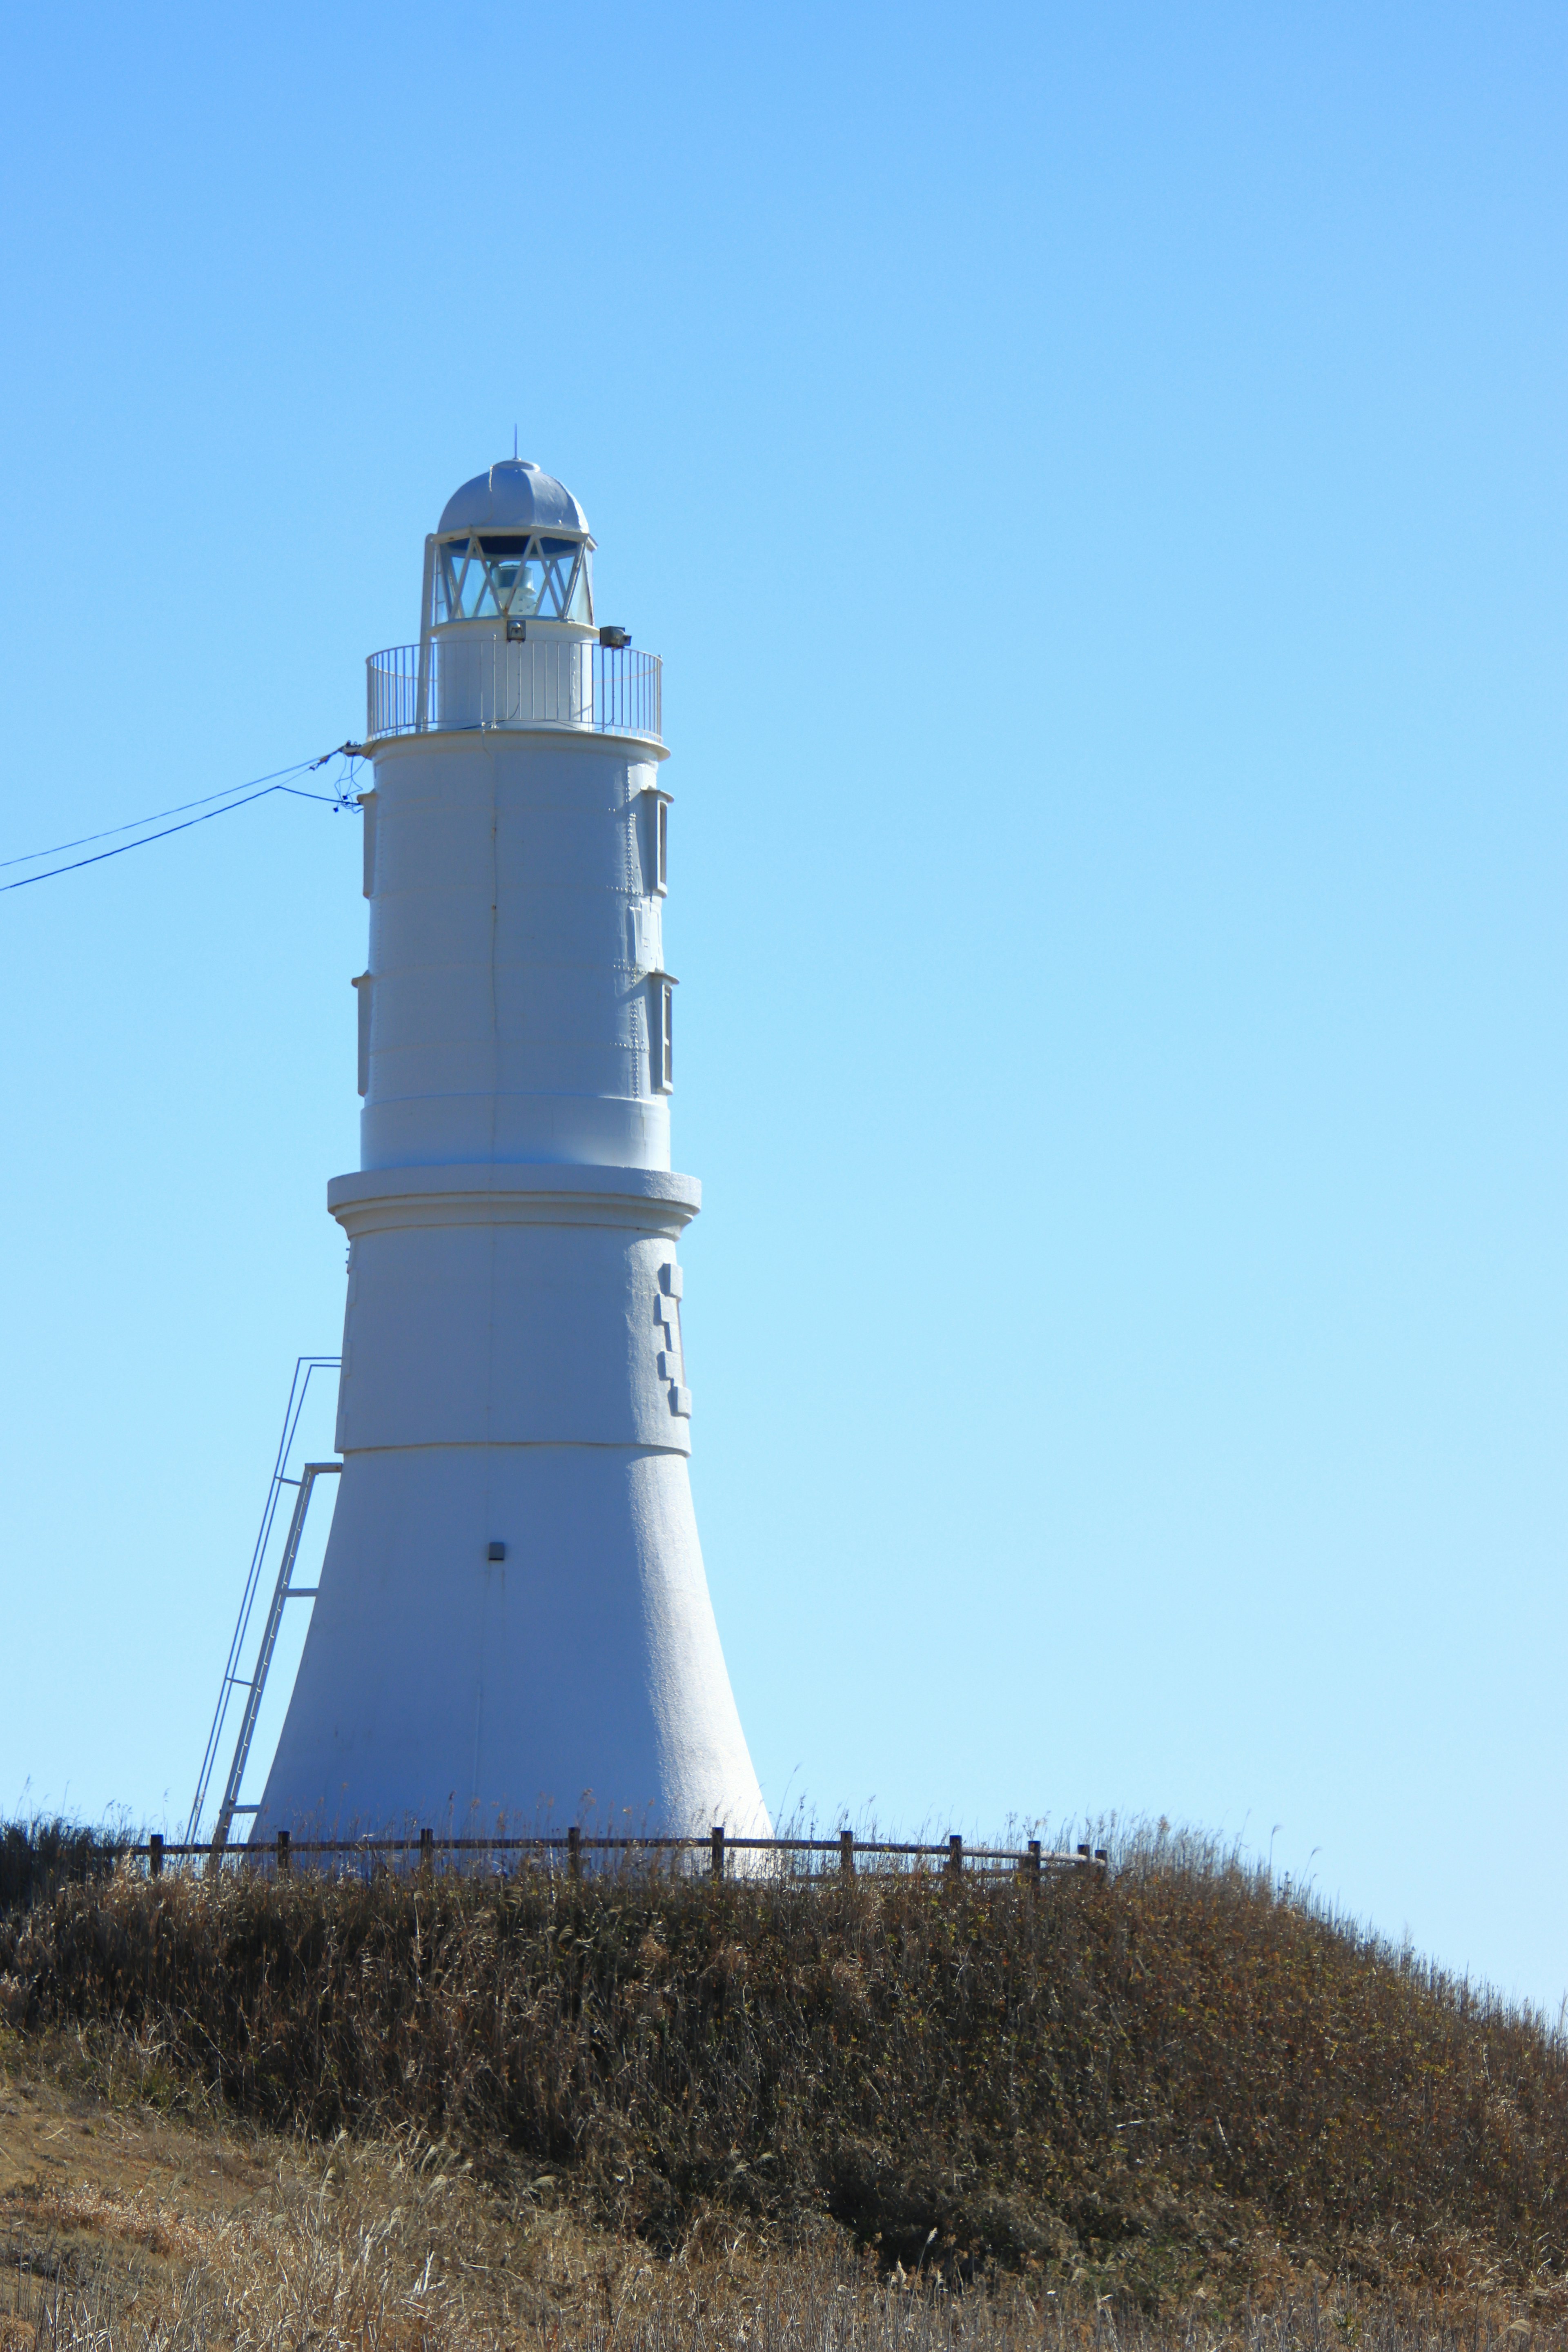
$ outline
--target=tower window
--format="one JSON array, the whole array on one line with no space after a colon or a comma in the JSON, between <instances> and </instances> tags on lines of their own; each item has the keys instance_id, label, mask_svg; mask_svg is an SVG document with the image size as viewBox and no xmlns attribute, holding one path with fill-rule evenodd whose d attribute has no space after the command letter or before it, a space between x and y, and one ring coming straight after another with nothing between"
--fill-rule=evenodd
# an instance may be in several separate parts
<instances>
[{"instance_id":1,"label":"tower window","mask_svg":"<svg viewBox=\"0 0 1568 2352\"><path fill-rule=\"evenodd\" d=\"M669 1092L673 1086L673 992L677 983L671 976L656 972L650 976L650 1073L653 1092Z\"/></svg>"},{"instance_id":2,"label":"tower window","mask_svg":"<svg viewBox=\"0 0 1568 2352\"><path fill-rule=\"evenodd\" d=\"M357 1089L362 1098L368 1094L371 1048L371 1013L372 977L368 971L352 981L357 998L358 1064Z\"/></svg>"},{"instance_id":3,"label":"tower window","mask_svg":"<svg viewBox=\"0 0 1568 2352\"><path fill-rule=\"evenodd\" d=\"M664 895L668 888L668 814L671 796L654 786L645 786L640 793L644 811L639 834L639 852L642 866L642 887L647 895Z\"/></svg>"},{"instance_id":4,"label":"tower window","mask_svg":"<svg viewBox=\"0 0 1568 2352\"><path fill-rule=\"evenodd\" d=\"M374 896L377 795L374 789L358 795L358 802L363 813L363 894L367 899Z\"/></svg>"}]
</instances>

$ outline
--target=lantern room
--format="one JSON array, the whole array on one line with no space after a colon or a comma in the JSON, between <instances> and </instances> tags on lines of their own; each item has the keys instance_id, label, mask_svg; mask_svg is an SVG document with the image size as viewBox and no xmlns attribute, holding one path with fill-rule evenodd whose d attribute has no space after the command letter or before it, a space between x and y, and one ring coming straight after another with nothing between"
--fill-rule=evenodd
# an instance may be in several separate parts
<instances>
[{"instance_id":1,"label":"lantern room","mask_svg":"<svg viewBox=\"0 0 1568 2352\"><path fill-rule=\"evenodd\" d=\"M595 545L583 509L567 488L529 461L516 459L499 462L461 487L447 502L427 549L424 627L442 631L477 622L491 625L534 622L591 631L595 626L592 566Z\"/></svg>"}]
</instances>

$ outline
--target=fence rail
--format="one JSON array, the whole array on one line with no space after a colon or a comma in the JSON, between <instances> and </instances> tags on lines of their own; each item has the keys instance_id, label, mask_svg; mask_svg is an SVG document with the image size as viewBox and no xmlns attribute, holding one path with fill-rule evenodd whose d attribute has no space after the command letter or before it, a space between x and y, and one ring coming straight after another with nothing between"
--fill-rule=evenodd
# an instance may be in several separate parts
<instances>
[{"instance_id":1,"label":"fence rail","mask_svg":"<svg viewBox=\"0 0 1568 2352\"><path fill-rule=\"evenodd\" d=\"M1103 1879L1109 1869L1109 1851L1081 1844L1072 1851L1047 1851L1037 1839L1020 1848L969 1846L956 1834L939 1844L861 1839L846 1830L826 1839L731 1836L717 1825L705 1836L585 1837L575 1827L554 1836L437 1837L428 1827L411 1836L323 1841L296 1840L285 1830L269 1842L174 1843L153 1834L146 1843L120 1848L120 1858L145 1860L151 1875L160 1875L166 1863L184 1858L212 1864L232 1860L289 1871L297 1860L323 1857L367 1860L386 1856L417 1856L422 1868L433 1868L438 1855L513 1855L563 1860L570 1876L580 1875L583 1856L596 1853L652 1860L685 1853L706 1854L710 1875L723 1878L730 1856L753 1854L796 1857L837 1859L841 1875L854 1875L861 1863L917 1868L939 1861L945 1874L1012 1874L1038 1882L1045 1874L1088 1872Z\"/></svg>"},{"instance_id":2,"label":"fence rail","mask_svg":"<svg viewBox=\"0 0 1568 2352\"><path fill-rule=\"evenodd\" d=\"M367 657L367 740L426 731L566 727L662 740L662 662L657 655L573 638L508 638L500 635L466 634L384 649Z\"/></svg>"}]
</instances>

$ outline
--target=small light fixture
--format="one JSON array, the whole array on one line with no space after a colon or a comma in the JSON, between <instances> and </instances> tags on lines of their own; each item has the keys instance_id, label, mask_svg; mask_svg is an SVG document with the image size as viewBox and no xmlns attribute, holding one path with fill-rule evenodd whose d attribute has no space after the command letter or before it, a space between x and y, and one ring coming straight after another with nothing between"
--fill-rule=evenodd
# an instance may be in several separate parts
<instances>
[{"instance_id":1,"label":"small light fixture","mask_svg":"<svg viewBox=\"0 0 1568 2352\"><path fill-rule=\"evenodd\" d=\"M507 1548L505 1542L500 1540L491 1540L488 1547L488 1560L492 1563L504 1562L507 1555Z\"/></svg>"},{"instance_id":2,"label":"small light fixture","mask_svg":"<svg viewBox=\"0 0 1568 2352\"><path fill-rule=\"evenodd\" d=\"M599 641L602 647L612 649L626 649L631 646L631 637L629 632L621 626L605 625L598 630Z\"/></svg>"},{"instance_id":3,"label":"small light fixture","mask_svg":"<svg viewBox=\"0 0 1568 2352\"><path fill-rule=\"evenodd\" d=\"M506 628L506 637L508 643L521 643L526 641L526 619L508 617Z\"/></svg>"}]
</instances>

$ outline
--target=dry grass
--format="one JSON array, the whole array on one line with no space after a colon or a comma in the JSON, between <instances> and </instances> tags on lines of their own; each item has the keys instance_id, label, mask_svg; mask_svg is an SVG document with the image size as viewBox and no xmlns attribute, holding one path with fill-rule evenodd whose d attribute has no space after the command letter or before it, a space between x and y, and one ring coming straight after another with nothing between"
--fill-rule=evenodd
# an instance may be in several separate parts
<instances>
[{"instance_id":1,"label":"dry grass","mask_svg":"<svg viewBox=\"0 0 1568 2352\"><path fill-rule=\"evenodd\" d=\"M528 2352L1524 2352L1563 2340L1524 2301L1377 2295L1281 2267L1260 2297L1229 2313L1200 2298L1178 2319L1161 2320L1037 2278L998 2277L954 2288L934 2274L881 2271L828 2226L785 2248L706 2212L675 2257L660 2258L550 2199L498 2200L449 2149L414 2138L314 2149L213 2123L172 2127L184 2161L171 2188L103 2193L79 2182L0 2193L13 2267L0 2290L0 2347L94 2347L94 2352L216 2352L216 2347L311 2347L313 2352L474 2352L503 2346ZM256 2183L241 2199L199 2193L207 2156L226 2150L226 2177L249 2167Z\"/></svg>"},{"instance_id":2,"label":"dry grass","mask_svg":"<svg viewBox=\"0 0 1568 2352\"><path fill-rule=\"evenodd\" d=\"M1568 2055L1557 2035L1300 1905L1213 1851L1156 1837L1122 1849L1110 1883L1026 1887L924 1877L818 1883L411 1879L61 1879L0 1923L0 1997L20 2049L71 2028L99 2091L232 2131L238 2117L288 2135L299 2169L177 2264L191 2302L169 2342L291 2342L309 2321L312 2342L1076 2342L1180 2327L1262 2346L1288 2312L1290 2342L1455 2342L1561 2326L1568 2254ZM462 2223L433 2236L431 2199L445 2200Z\"/></svg>"}]
</instances>

